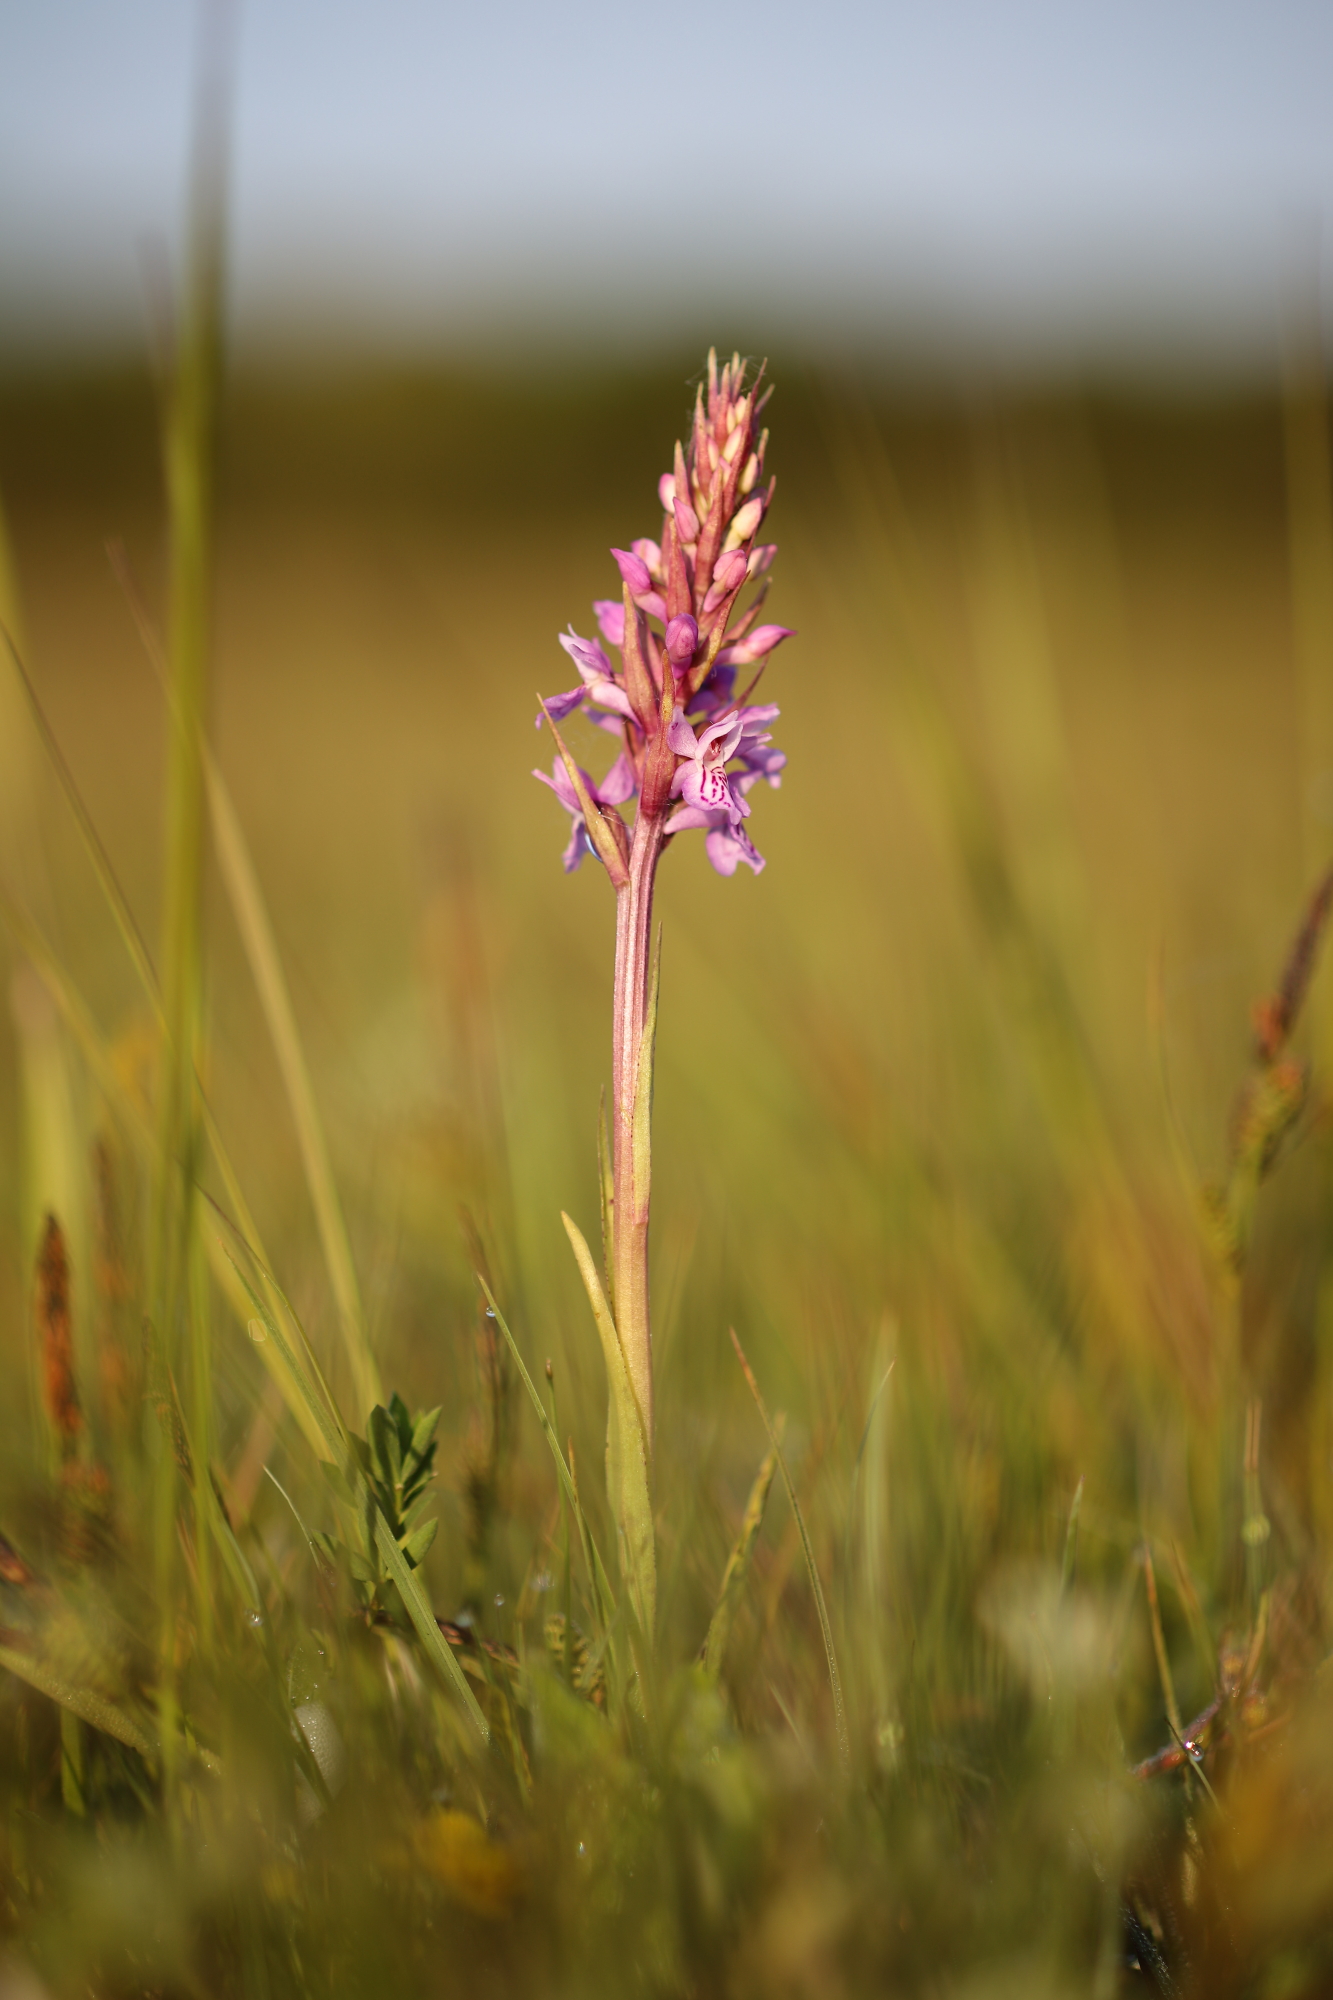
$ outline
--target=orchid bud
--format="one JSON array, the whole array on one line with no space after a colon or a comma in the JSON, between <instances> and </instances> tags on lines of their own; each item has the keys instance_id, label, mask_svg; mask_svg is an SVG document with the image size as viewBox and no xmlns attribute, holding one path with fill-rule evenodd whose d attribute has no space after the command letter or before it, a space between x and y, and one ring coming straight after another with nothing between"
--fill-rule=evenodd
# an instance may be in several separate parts
<instances>
[{"instance_id":1,"label":"orchid bud","mask_svg":"<svg viewBox=\"0 0 1333 2000\"><path fill-rule=\"evenodd\" d=\"M632 596L642 595L652 590L652 578L647 565L641 556L634 552L613 548L611 552L617 564L623 581L629 588Z\"/></svg>"},{"instance_id":2,"label":"orchid bud","mask_svg":"<svg viewBox=\"0 0 1333 2000\"><path fill-rule=\"evenodd\" d=\"M654 540L645 537L634 540L631 544L631 551L644 562L653 580L659 584L662 579L660 545Z\"/></svg>"},{"instance_id":3,"label":"orchid bud","mask_svg":"<svg viewBox=\"0 0 1333 2000\"><path fill-rule=\"evenodd\" d=\"M750 554L748 564L748 576L752 579L763 574L771 567L777 552L777 546L773 544L755 545Z\"/></svg>"},{"instance_id":4,"label":"orchid bud","mask_svg":"<svg viewBox=\"0 0 1333 2000\"><path fill-rule=\"evenodd\" d=\"M792 629L772 624L757 627L729 646L724 647L718 655L720 663L733 666L749 665L767 657L786 637L794 635Z\"/></svg>"},{"instance_id":5,"label":"orchid bud","mask_svg":"<svg viewBox=\"0 0 1333 2000\"><path fill-rule=\"evenodd\" d=\"M673 506L676 488L674 474L666 473L661 476L658 486L659 499L664 512L669 512Z\"/></svg>"},{"instance_id":6,"label":"orchid bud","mask_svg":"<svg viewBox=\"0 0 1333 2000\"><path fill-rule=\"evenodd\" d=\"M698 627L693 615L686 613L674 617L667 623L665 637L667 653L674 670L680 671L690 663L698 643Z\"/></svg>"},{"instance_id":7,"label":"orchid bud","mask_svg":"<svg viewBox=\"0 0 1333 2000\"><path fill-rule=\"evenodd\" d=\"M749 541L759 526L765 510L765 495L755 495L742 506L733 518L728 540L733 545Z\"/></svg>"},{"instance_id":8,"label":"orchid bud","mask_svg":"<svg viewBox=\"0 0 1333 2000\"><path fill-rule=\"evenodd\" d=\"M674 501L674 513L678 534L683 545L691 545L698 541L699 529L699 520L694 508L686 501L676 497Z\"/></svg>"},{"instance_id":9,"label":"orchid bud","mask_svg":"<svg viewBox=\"0 0 1333 2000\"><path fill-rule=\"evenodd\" d=\"M715 566L712 582L704 600L703 609L706 614L710 613L746 579L748 565L746 555L742 549L734 549L722 555Z\"/></svg>"}]
</instances>

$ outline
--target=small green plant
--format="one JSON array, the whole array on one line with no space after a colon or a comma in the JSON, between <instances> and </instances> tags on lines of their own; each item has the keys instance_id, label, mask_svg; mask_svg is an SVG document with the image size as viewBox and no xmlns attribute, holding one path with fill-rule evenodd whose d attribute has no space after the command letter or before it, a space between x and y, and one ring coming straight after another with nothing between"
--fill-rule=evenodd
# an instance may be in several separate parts
<instances>
[{"instance_id":1,"label":"small green plant","mask_svg":"<svg viewBox=\"0 0 1333 2000\"><path fill-rule=\"evenodd\" d=\"M430 1485L434 1477L439 1408L413 1416L395 1391L387 1407L378 1404L371 1410L366 1439L352 1435L350 1442L363 1479L357 1494L338 1465L323 1459L320 1466L344 1520L343 1538L316 1529L311 1538L332 1566L348 1570L358 1604L368 1619L387 1616L409 1630L410 1617L380 1552L380 1542L386 1530L410 1571L419 1568L438 1534L439 1520L423 1518L431 1500Z\"/></svg>"}]
</instances>

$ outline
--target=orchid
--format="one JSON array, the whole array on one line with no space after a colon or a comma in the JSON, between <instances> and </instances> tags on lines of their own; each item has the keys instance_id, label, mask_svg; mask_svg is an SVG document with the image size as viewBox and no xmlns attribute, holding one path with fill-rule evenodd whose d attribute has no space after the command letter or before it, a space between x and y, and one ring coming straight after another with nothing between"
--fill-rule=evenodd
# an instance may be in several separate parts
<instances>
[{"instance_id":1,"label":"orchid","mask_svg":"<svg viewBox=\"0 0 1333 2000\"><path fill-rule=\"evenodd\" d=\"M571 873L591 851L606 868L617 895L612 1118L603 1178L604 1286L576 1225L565 1219L602 1338L609 1380L608 1482L636 1614L650 1633L656 1600L652 1515L653 1380L648 1288L649 1128L657 979L651 918L656 870L667 844L680 833L703 830L707 857L719 875L733 876L742 862L757 875L766 866L748 831L751 791L762 780L778 788L787 758L771 741L777 705L749 700L776 649L794 634L786 626L758 622L776 549L757 540L773 497L774 481L763 477L768 433L757 428L769 394L736 355L720 371L711 352L686 446L676 443L672 468L660 478L661 533L609 551L619 573L621 593L593 603L598 637L584 638L571 626L559 641L580 675L577 687L542 699L536 726L549 725L558 751L551 773L536 771L571 818L563 866ZM618 739L620 753L599 782L575 763L559 727L576 711ZM617 809L638 797L632 829Z\"/></svg>"},{"instance_id":2,"label":"orchid","mask_svg":"<svg viewBox=\"0 0 1333 2000\"><path fill-rule=\"evenodd\" d=\"M571 835L563 857L564 872L571 873L578 868L585 855L597 853L586 825L584 805L561 759L556 757L551 775L534 768L533 775L551 788L572 819ZM594 805L600 808L617 807L633 796L636 785L633 768L623 752L601 782L596 784L582 769L579 774Z\"/></svg>"}]
</instances>

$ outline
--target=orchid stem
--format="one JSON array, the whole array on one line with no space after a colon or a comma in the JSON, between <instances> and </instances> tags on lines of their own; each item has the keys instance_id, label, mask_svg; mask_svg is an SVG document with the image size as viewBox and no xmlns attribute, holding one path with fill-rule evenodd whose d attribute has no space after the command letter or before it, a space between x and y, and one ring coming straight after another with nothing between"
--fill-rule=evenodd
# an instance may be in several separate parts
<instances>
[{"instance_id":1,"label":"orchid stem","mask_svg":"<svg viewBox=\"0 0 1333 2000\"><path fill-rule=\"evenodd\" d=\"M652 938L652 913L655 873L663 848L665 815L640 812L635 824L626 885L618 891L614 1008L613 1073L614 1183L612 1263L617 1329L640 1415L650 1469L653 1449L653 1392L648 1260L651 1180L650 1141L652 1041L655 1013Z\"/></svg>"}]
</instances>

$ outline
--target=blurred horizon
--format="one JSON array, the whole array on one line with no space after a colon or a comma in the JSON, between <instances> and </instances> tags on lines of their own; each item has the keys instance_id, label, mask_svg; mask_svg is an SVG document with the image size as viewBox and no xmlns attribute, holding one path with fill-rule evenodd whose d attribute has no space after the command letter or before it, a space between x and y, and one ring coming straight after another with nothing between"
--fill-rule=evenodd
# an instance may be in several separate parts
<instances>
[{"instance_id":1,"label":"blurred horizon","mask_svg":"<svg viewBox=\"0 0 1333 2000\"><path fill-rule=\"evenodd\" d=\"M911 373L1053 372L1081 367L1269 376L1293 341L1329 324L1326 237L1333 178L1333 129L1322 100L1333 65L1333 13L1314 4L1122 6L1113 19L1023 0L996 11L965 0L926 10L841 3L815 17L792 5L676 9L667 38L655 19L590 2L559 21L532 5L452 13L401 0L366 14L343 1L271 0L264 8L140 0L111 12L79 0L12 12L0 32L0 360L142 353L182 228L201 27L232 47L229 304L237 352L398 358L504 351L563 364L576 352L640 361L722 333L726 344L877 358Z\"/></svg>"}]
</instances>

